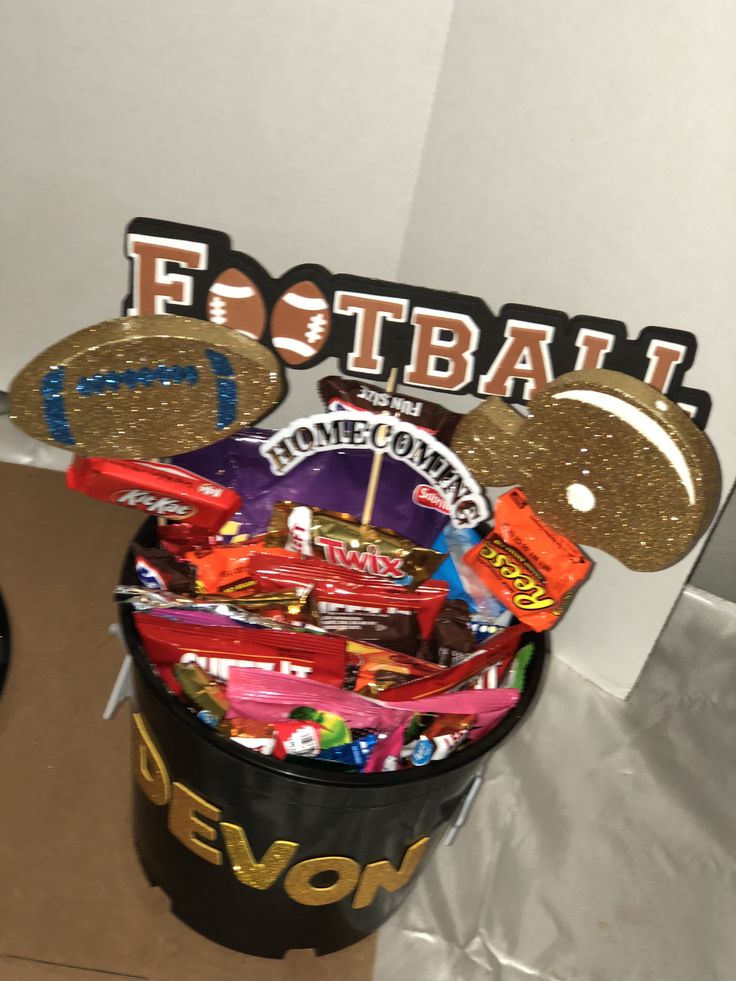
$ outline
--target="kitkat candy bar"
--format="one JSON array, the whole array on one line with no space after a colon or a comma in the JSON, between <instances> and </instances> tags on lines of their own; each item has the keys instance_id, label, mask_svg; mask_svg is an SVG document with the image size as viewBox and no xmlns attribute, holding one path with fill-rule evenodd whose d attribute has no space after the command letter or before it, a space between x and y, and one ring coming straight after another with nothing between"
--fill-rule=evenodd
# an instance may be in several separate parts
<instances>
[{"instance_id":1,"label":"kitkat candy bar","mask_svg":"<svg viewBox=\"0 0 736 981\"><path fill-rule=\"evenodd\" d=\"M239 495L234 491L181 468L166 463L76 456L67 471L67 484L69 488L101 500L133 508L158 518L187 523L197 528L216 531L237 511L241 503Z\"/></svg>"}]
</instances>

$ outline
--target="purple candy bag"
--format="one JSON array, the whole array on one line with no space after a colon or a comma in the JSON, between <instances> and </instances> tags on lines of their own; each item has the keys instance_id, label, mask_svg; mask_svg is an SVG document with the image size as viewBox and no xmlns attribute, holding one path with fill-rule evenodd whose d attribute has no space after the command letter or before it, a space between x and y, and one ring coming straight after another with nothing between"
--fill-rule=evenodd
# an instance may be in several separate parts
<instances>
[{"instance_id":1,"label":"purple candy bag","mask_svg":"<svg viewBox=\"0 0 736 981\"><path fill-rule=\"evenodd\" d=\"M242 498L242 509L231 518L242 525L237 534L256 535L267 531L273 505L280 501L293 501L303 504L346 513L359 518L362 512L373 456L369 449L335 450L310 457L279 478L273 474L266 459L260 455L259 448L271 434L271 430L248 428L236 435L202 449L174 457L173 463L236 490ZM414 503L414 490L425 482L422 477L404 463L385 457L372 519L372 525L390 529L420 545L430 547L448 520L448 515L433 508ZM415 495L428 500L432 495Z\"/></svg>"}]
</instances>

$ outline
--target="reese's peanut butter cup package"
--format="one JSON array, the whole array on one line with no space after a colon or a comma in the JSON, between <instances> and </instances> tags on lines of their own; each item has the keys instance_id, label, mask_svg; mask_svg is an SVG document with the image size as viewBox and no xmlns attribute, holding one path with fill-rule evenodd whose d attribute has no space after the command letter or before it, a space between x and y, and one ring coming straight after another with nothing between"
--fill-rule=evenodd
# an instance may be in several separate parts
<instances>
[{"instance_id":1,"label":"reese's peanut butter cup package","mask_svg":"<svg viewBox=\"0 0 736 981\"><path fill-rule=\"evenodd\" d=\"M465 560L492 593L520 620L536 631L543 631L555 626L565 611L576 588L580 586L589 573L592 564L575 544L546 525L534 512L520 488L515 488L500 497L496 502L493 530L465 556Z\"/></svg>"}]
</instances>

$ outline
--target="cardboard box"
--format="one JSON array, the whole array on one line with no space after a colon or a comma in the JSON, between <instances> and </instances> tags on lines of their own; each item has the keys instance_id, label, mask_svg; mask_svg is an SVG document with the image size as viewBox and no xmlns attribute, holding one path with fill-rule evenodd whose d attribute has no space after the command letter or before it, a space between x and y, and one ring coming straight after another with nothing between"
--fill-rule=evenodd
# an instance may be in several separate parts
<instances>
[{"instance_id":1,"label":"cardboard box","mask_svg":"<svg viewBox=\"0 0 736 981\"><path fill-rule=\"evenodd\" d=\"M362 981L372 977L375 940L371 938L341 952L317 960L310 951L292 951L283 962L260 960L222 948L188 929L169 912L167 897L147 882L137 862L130 829L130 710L124 705L110 723L100 717L120 664L123 649L108 629L115 618L112 597L127 542L140 524L140 515L68 492L61 473L2 463L0 470L3 510L0 582L11 624L12 648L10 669L0 703L0 784L3 788L0 851L0 978L18 981L119 977L163 981L247 976L255 981L277 981L283 978Z\"/></svg>"}]
</instances>

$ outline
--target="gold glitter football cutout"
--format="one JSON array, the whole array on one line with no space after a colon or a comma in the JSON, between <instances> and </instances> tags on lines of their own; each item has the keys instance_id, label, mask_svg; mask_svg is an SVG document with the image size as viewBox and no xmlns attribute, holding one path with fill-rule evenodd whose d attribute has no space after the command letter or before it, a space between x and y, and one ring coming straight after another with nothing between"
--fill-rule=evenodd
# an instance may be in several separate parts
<instances>
[{"instance_id":1,"label":"gold glitter football cutout","mask_svg":"<svg viewBox=\"0 0 736 981\"><path fill-rule=\"evenodd\" d=\"M151 315L110 320L79 331L54 344L31 361L14 379L10 388L11 420L30 436L79 453L138 459L173 455L206 446L260 419L278 403L284 391L280 366L271 351L243 334L203 321L171 315Z\"/></svg>"},{"instance_id":2,"label":"gold glitter football cutout","mask_svg":"<svg viewBox=\"0 0 736 981\"><path fill-rule=\"evenodd\" d=\"M713 445L682 409L648 384L625 374L602 369L569 372L546 386L530 401L529 412L513 436L507 420L505 431L487 421L498 417L484 403L465 416L451 446L479 480L504 486L511 482L521 484L537 514L554 529L581 544L601 548L635 571L656 571L672 565L687 554L712 521L720 496L720 471Z\"/></svg>"}]
</instances>

